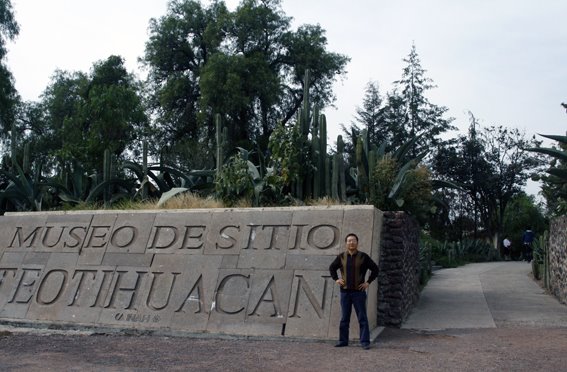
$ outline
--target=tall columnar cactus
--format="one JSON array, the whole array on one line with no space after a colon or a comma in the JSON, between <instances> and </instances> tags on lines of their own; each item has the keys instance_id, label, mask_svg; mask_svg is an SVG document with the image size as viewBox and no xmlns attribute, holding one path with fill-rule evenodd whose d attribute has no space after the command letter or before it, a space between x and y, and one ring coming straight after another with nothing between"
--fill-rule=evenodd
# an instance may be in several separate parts
<instances>
[{"instance_id":1,"label":"tall columnar cactus","mask_svg":"<svg viewBox=\"0 0 567 372\"><path fill-rule=\"evenodd\" d=\"M12 165L14 168L17 163L17 143L16 126L15 122L12 122L11 129L11 159Z\"/></svg>"},{"instance_id":2,"label":"tall columnar cactus","mask_svg":"<svg viewBox=\"0 0 567 372\"><path fill-rule=\"evenodd\" d=\"M216 137L216 173L217 177L220 174L223 162L224 154L225 138L223 138L223 131L221 115L216 113L215 117Z\"/></svg>"},{"instance_id":3,"label":"tall columnar cactus","mask_svg":"<svg viewBox=\"0 0 567 372\"><path fill-rule=\"evenodd\" d=\"M306 69L304 77L304 84L303 101L302 108L300 112L300 120L301 132L305 139L309 135L310 111L310 106L309 108L310 103L309 94L310 70Z\"/></svg>"},{"instance_id":4,"label":"tall columnar cactus","mask_svg":"<svg viewBox=\"0 0 567 372\"><path fill-rule=\"evenodd\" d=\"M111 154L109 149L104 150L103 171L103 182L107 183L111 178ZM106 186L104 190L103 196L104 204L104 208L108 208L110 205L110 193L109 186Z\"/></svg>"},{"instance_id":5,"label":"tall columnar cactus","mask_svg":"<svg viewBox=\"0 0 567 372\"><path fill-rule=\"evenodd\" d=\"M30 174L31 169L30 156L30 142L26 143L24 147L23 166L23 170L25 174Z\"/></svg>"},{"instance_id":6,"label":"tall columnar cactus","mask_svg":"<svg viewBox=\"0 0 567 372\"><path fill-rule=\"evenodd\" d=\"M331 187L332 163L331 164L332 158L329 156L325 155L324 164L324 168L325 172L324 173L325 180L324 184L325 188L325 194L326 196L330 196L332 195L331 191Z\"/></svg>"},{"instance_id":7,"label":"tall columnar cactus","mask_svg":"<svg viewBox=\"0 0 567 372\"><path fill-rule=\"evenodd\" d=\"M366 154L364 143L362 138L359 137L356 144L355 152L356 156L357 174L357 181L358 191L360 199L364 201L368 200L369 184L369 177L368 160Z\"/></svg>"},{"instance_id":8,"label":"tall columnar cactus","mask_svg":"<svg viewBox=\"0 0 567 372\"><path fill-rule=\"evenodd\" d=\"M328 157L327 154L327 131L326 118L324 114L319 115L319 141L318 156L316 164L319 171L318 175L319 177L319 196L327 196L331 194L327 189L326 185L327 175L326 162Z\"/></svg>"},{"instance_id":9,"label":"tall columnar cactus","mask_svg":"<svg viewBox=\"0 0 567 372\"><path fill-rule=\"evenodd\" d=\"M342 201L346 201L346 183L345 174L344 153L344 149L345 145L341 135L339 135L337 139L337 153L339 156L339 177L340 199Z\"/></svg>"},{"instance_id":10,"label":"tall columnar cactus","mask_svg":"<svg viewBox=\"0 0 567 372\"><path fill-rule=\"evenodd\" d=\"M317 135L312 135L311 144L311 149L312 161L315 166L312 177L313 181L312 194L313 198L319 198L321 195L321 180L322 170L319 164L320 153L319 155L320 140Z\"/></svg>"},{"instance_id":11,"label":"tall columnar cactus","mask_svg":"<svg viewBox=\"0 0 567 372\"><path fill-rule=\"evenodd\" d=\"M142 200L146 200L148 196L148 188L149 186L148 181L149 183L148 176L148 145L147 141L144 140L142 145L143 151L143 160L142 167L143 171L142 190Z\"/></svg>"},{"instance_id":12,"label":"tall columnar cactus","mask_svg":"<svg viewBox=\"0 0 567 372\"><path fill-rule=\"evenodd\" d=\"M371 193L370 185L372 182L372 178L373 170L375 169L377 160L379 156L379 150L374 145L370 145L370 139L367 130L362 130L360 136L356 139L355 150L355 154L357 170L357 179L356 179L358 190L360 200L368 201L371 197L370 193Z\"/></svg>"},{"instance_id":13,"label":"tall columnar cactus","mask_svg":"<svg viewBox=\"0 0 567 372\"><path fill-rule=\"evenodd\" d=\"M340 155L337 153L332 156L332 165L331 188L331 195L333 199L338 200L339 198L339 171L340 173L339 159Z\"/></svg>"}]
</instances>

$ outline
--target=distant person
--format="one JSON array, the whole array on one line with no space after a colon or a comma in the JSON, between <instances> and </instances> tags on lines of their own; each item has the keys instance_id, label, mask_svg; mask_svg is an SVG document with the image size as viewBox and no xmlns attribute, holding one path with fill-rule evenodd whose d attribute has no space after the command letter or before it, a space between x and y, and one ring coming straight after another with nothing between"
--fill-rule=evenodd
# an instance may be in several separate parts
<instances>
[{"instance_id":1,"label":"distant person","mask_svg":"<svg viewBox=\"0 0 567 372\"><path fill-rule=\"evenodd\" d=\"M507 238L506 237L503 241L503 250L504 260L510 260L511 258L511 241Z\"/></svg>"},{"instance_id":2,"label":"distant person","mask_svg":"<svg viewBox=\"0 0 567 372\"><path fill-rule=\"evenodd\" d=\"M532 260L533 256L532 244L535 236L534 232L528 227L524 232L522 239L523 245L523 259L529 263Z\"/></svg>"},{"instance_id":3,"label":"distant person","mask_svg":"<svg viewBox=\"0 0 567 372\"><path fill-rule=\"evenodd\" d=\"M346 251L338 255L329 267L330 275L341 288L340 293L341 317L339 331L339 342L334 346L339 347L348 346L349 338L349 329L352 307L354 307L360 327L360 343L363 349L368 350L370 347L370 333L366 307L367 297L366 290L371 282L377 278L378 274L378 267L368 254L358 251L358 239L357 235L351 233L346 236L345 241ZM368 279L365 279L367 271L371 271ZM340 268L341 278L338 277L337 272Z\"/></svg>"}]
</instances>

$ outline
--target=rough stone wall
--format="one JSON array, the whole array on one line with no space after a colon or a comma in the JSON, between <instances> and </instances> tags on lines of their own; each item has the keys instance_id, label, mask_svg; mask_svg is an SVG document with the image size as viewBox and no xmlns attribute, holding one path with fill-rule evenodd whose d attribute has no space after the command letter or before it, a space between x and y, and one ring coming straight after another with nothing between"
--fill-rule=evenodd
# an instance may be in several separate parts
<instances>
[{"instance_id":1,"label":"rough stone wall","mask_svg":"<svg viewBox=\"0 0 567 372\"><path fill-rule=\"evenodd\" d=\"M550 291L563 303L567 303L567 216L562 216L551 221L550 230L549 246L550 268Z\"/></svg>"},{"instance_id":2,"label":"rough stone wall","mask_svg":"<svg viewBox=\"0 0 567 372\"><path fill-rule=\"evenodd\" d=\"M384 212L379 265L378 314L378 325L399 328L407 317L412 307L417 301L419 297L419 225L415 220L403 212Z\"/></svg>"}]
</instances>

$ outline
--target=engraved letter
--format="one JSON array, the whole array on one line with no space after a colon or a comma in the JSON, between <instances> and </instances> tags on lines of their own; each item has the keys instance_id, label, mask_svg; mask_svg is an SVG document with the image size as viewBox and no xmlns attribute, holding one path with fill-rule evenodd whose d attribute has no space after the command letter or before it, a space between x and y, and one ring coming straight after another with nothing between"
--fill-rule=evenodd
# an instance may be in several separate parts
<instances>
[{"instance_id":1,"label":"engraved letter","mask_svg":"<svg viewBox=\"0 0 567 372\"><path fill-rule=\"evenodd\" d=\"M137 229L132 226L121 226L115 230L112 234L111 239L111 245L121 248L127 247L136 239L137 235ZM124 233L123 230L127 230Z\"/></svg>"},{"instance_id":2,"label":"engraved letter","mask_svg":"<svg viewBox=\"0 0 567 372\"><path fill-rule=\"evenodd\" d=\"M99 248L103 247L107 244L107 240L110 228L110 226L92 226L89 237L85 246L87 248Z\"/></svg>"},{"instance_id":3,"label":"engraved letter","mask_svg":"<svg viewBox=\"0 0 567 372\"><path fill-rule=\"evenodd\" d=\"M263 302L267 302L272 304L274 312L269 316L274 317L278 316L282 314L280 305L278 299L274 284L275 280L273 274L266 287L263 292L258 302L251 313L247 315L257 315L258 317L257 311L260 306ZM270 298L268 299L265 298L269 290L270 294Z\"/></svg>"},{"instance_id":4,"label":"engraved letter","mask_svg":"<svg viewBox=\"0 0 567 372\"><path fill-rule=\"evenodd\" d=\"M134 285L130 287L122 287L121 285L123 274L128 273L128 271L116 271L115 275L116 279L113 287L111 291L107 297L107 302L104 308L115 308L115 302L117 295L118 291L130 292L130 297L125 306L124 309L130 309L135 302L137 295L137 291L140 286L141 279L142 275L148 273L143 271L136 271L136 277ZM134 307L133 310L137 310Z\"/></svg>"},{"instance_id":5,"label":"engraved letter","mask_svg":"<svg viewBox=\"0 0 567 372\"><path fill-rule=\"evenodd\" d=\"M73 306L78 298L79 298L81 294L81 290L84 278L85 278L85 273L91 273L92 275L92 281L94 281L96 276L97 271L95 270L75 270L71 279L74 280L78 273L79 277L76 289L73 291L69 297L69 302L68 300L67 306Z\"/></svg>"},{"instance_id":6,"label":"engraved letter","mask_svg":"<svg viewBox=\"0 0 567 372\"><path fill-rule=\"evenodd\" d=\"M186 304L189 304L190 301L196 302L198 306L197 310L194 313L196 314L201 312L201 309L204 303L204 292L202 282L202 274L201 274L191 289L179 308L174 312L186 312L182 311ZM197 297L191 295L197 288Z\"/></svg>"},{"instance_id":7,"label":"engraved letter","mask_svg":"<svg viewBox=\"0 0 567 372\"><path fill-rule=\"evenodd\" d=\"M227 228L228 229L236 229L237 232L240 231L239 226L229 225L222 228L219 233L219 240L223 239L229 242L231 244L229 245L224 245L226 246L220 245L217 241L216 245L216 249L229 249L234 247L237 241L234 237L226 233Z\"/></svg>"},{"instance_id":8,"label":"engraved letter","mask_svg":"<svg viewBox=\"0 0 567 372\"><path fill-rule=\"evenodd\" d=\"M182 248L191 249L200 249L203 245L203 234L206 228L206 226L199 225L201 226L185 226L185 233ZM198 230L198 234L191 235L191 230ZM189 242L190 238L191 240L195 239L195 242Z\"/></svg>"},{"instance_id":9,"label":"engraved letter","mask_svg":"<svg viewBox=\"0 0 567 372\"><path fill-rule=\"evenodd\" d=\"M53 244L51 244L47 243L50 232L54 227L55 226L46 226L43 237L42 241L42 245L45 247L51 248L57 245L61 239L63 233L66 228L66 226L61 226L60 229L59 235Z\"/></svg>"},{"instance_id":10,"label":"engraved letter","mask_svg":"<svg viewBox=\"0 0 567 372\"><path fill-rule=\"evenodd\" d=\"M68 276L67 271L60 269L52 270L46 273L39 285L36 296L36 303L43 305L49 305L55 302L59 297L65 286ZM58 289L54 291L53 290L54 294L51 299L46 299L42 298L42 296L44 285L52 274L54 275L58 274L59 279L55 279L54 284ZM51 290L48 289L47 291L52 292Z\"/></svg>"},{"instance_id":11,"label":"engraved letter","mask_svg":"<svg viewBox=\"0 0 567 372\"><path fill-rule=\"evenodd\" d=\"M292 226L296 227L295 232L295 236L292 240L291 236L289 240L294 242L293 246L288 248L291 250L299 248L300 249L305 250L305 248L300 246L301 244L301 238L303 234L303 227L307 225L294 225Z\"/></svg>"},{"instance_id":12,"label":"engraved letter","mask_svg":"<svg viewBox=\"0 0 567 372\"><path fill-rule=\"evenodd\" d=\"M69 237L73 239L74 239L75 244L70 244L70 242L65 241L64 243L64 247L67 247L72 248L76 247L81 243L84 238L84 235L83 236L79 236L75 231L76 230L83 230L83 234L85 234L86 236L86 228L82 226L76 226L71 228L69 232Z\"/></svg>"},{"instance_id":13,"label":"engraved letter","mask_svg":"<svg viewBox=\"0 0 567 372\"><path fill-rule=\"evenodd\" d=\"M33 288L41 272L41 269L28 269L24 268L19 276L20 276L17 286L15 286L11 294L12 295L8 303L13 303L14 301L17 303L28 303L32 297L33 293ZM20 289L24 289L26 292L23 297L17 299Z\"/></svg>"},{"instance_id":14,"label":"engraved letter","mask_svg":"<svg viewBox=\"0 0 567 372\"><path fill-rule=\"evenodd\" d=\"M219 286L215 298L216 308L218 312L229 314L236 314L242 312L246 307L242 307L236 310L227 310L221 307L220 299L222 295L222 293L225 288L227 282L231 279L239 277L244 278L246 282L246 289L250 288L249 287L249 277L241 274L231 274L224 277ZM236 298L239 296L234 293L230 293L231 297Z\"/></svg>"},{"instance_id":15,"label":"engraved letter","mask_svg":"<svg viewBox=\"0 0 567 372\"><path fill-rule=\"evenodd\" d=\"M161 272L152 272L153 276L146 302L146 304L150 309L155 310L161 310L167 307L169 303L173 289L176 280L176 276L181 273L176 272L172 272L173 276L171 280L171 284L168 291L164 302L166 302L161 306L154 306L151 302L152 295L154 292L154 286L156 279L159 275L164 274ZM164 293L164 291L160 289L159 293Z\"/></svg>"},{"instance_id":16,"label":"engraved letter","mask_svg":"<svg viewBox=\"0 0 567 372\"><path fill-rule=\"evenodd\" d=\"M7 247L12 248L14 245L15 240L17 240L17 247L19 248L21 247L23 243L28 242L27 248L28 246L28 248L34 245L36 238L41 234L37 234L41 232L42 226L39 226L34 229L29 235L22 240L22 226L17 226L16 229L14 236L9 246Z\"/></svg>"},{"instance_id":17,"label":"engraved letter","mask_svg":"<svg viewBox=\"0 0 567 372\"><path fill-rule=\"evenodd\" d=\"M322 319L324 314L325 307L325 303L327 288L327 282L330 277L322 276L324 280L324 285L323 287L321 304L319 304L315 295L312 290L307 284L305 280L302 275L296 275L297 279L298 279L297 290L295 294L295 301L292 315L289 317L296 317L301 318L298 314L298 309L300 294L300 290L302 289L314 310L319 318Z\"/></svg>"},{"instance_id":18,"label":"engraved letter","mask_svg":"<svg viewBox=\"0 0 567 372\"><path fill-rule=\"evenodd\" d=\"M154 226L153 233L153 238L149 247L147 248L154 249L163 249L171 247L177 240L177 228L173 226ZM160 243L160 237L165 229L166 233L168 231L172 232L171 233L169 238L169 242L164 238L160 245L157 244Z\"/></svg>"},{"instance_id":19,"label":"engraved letter","mask_svg":"<svg viewBox=\"0 0 567 372\"><path fill-rule=\"evenodd\" d=\"M334 226L330 225L319 225L315 226L309 231L307 239L308 245L322 250L332 247L337 244L340 233L338 228ZM317 239L313 236L319 232ZM329 243L325 245L326 241Z\"/></svg>"}]
</instances>

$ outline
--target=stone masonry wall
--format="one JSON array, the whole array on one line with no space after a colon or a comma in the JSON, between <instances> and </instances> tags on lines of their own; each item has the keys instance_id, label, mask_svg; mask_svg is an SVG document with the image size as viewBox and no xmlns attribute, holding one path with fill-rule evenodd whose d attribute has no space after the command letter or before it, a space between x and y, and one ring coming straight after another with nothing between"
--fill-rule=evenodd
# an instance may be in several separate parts
<instances>
[{"instance_id":1,"label":"stone masonry wall","mask_svg":"<svg viewBox=\"0 0 567 372\"><path fill-rule=\"evenodd\" d=\"M549 246L550 266L550 291L563 303L567 303L567 216L562 216L551 221L550 230Z\"/></svg>"},{"instance_id":2,"label":"stone masonry wall","mask_svg":"<svg viewBox=\"0 0 567 372\"><path fill-rule=\"evenodd\" d=\"M419 226L415 220L403 212L384 212L379 265L378 314L378 325L399 328L407 317L411 309L419 297Z\"/></svg>"}]
</instances>

